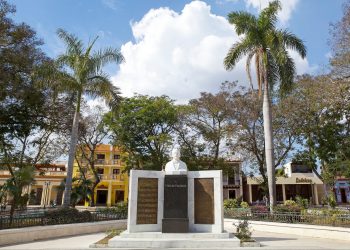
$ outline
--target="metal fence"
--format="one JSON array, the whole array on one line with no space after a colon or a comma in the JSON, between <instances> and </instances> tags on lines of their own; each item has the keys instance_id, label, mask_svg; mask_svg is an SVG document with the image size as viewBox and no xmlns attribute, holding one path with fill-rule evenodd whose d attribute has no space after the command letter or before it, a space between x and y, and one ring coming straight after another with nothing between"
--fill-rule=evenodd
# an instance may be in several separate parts
<instances>
[{"instance_id":1,"label":"metal fence","mask_svg":"<svg viewBox=\"0 0 350 250\"><path fill-rule=\"evenodd\" d=\"M120 213L102 212L101 211L91 212L86 211L76 217L72 216L51 216L45 213L37 213L21 214L15 215L12 219L12 223L9 216L0 216L0 229L20 228L34 226L42 226L49 225L66 224L77 223L92 222L114 220L125 219L127 218L127 214L123 212Z\"/></svg>"},{"instance_id":2,"label":"metal fence","mask_svg":"<svg viewBox=\"0 0 350 250\"><path fill-rule=\"evenodd\" d=\"M275 213L271 214L268 212L252 212L248 210L246 211L231 209L226 209L225 212L225 218L230 218L242 220L247 219L247 220L262 221L274 222L285 223L290 223L294 224L294 223L314 225L332 226L345 227L350 227L350 214L335 214L331 215L299 213Z\"/></svg>"}]
</instances>

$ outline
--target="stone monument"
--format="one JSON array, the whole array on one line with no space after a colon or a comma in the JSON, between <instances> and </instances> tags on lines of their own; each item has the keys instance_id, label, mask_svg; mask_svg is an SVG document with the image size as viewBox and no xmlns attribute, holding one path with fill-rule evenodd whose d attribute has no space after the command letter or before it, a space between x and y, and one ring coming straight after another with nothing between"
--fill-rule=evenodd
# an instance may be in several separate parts
<instances>
[{"instance_id":1,"label":"stone monument","mask_svg":"<svg viewBox=\"0 0 350 250\"><path fill-rule=\"evenodd\" d=\"M180 160L180 147L174 147L171 154L172 160L166 164L164 171L156 171L130 170L129 187L128 212L127 230L110 240L108 244L111 248L115 247L120 248L180 248L184 249L189 248L219 248L224 249L240 246L239 240L231 234L224 231L223 224L223 197L222 174L222 170L198 171L188 171L186 164Z\"/></svg>"},{"instance_id":2,"label":"stone monument","mask_svg":"<svg viewBox=\"0 0 350 250\"><path fill-rule=\"evenodd\" d=\"M187 167L185 163L180 160L180 151L179 147L175 147L172 151L172 160L166 164L165 168L164 185L164 203L163 208L162 231L164 233L187 233L189 229L188 208L188 188Z\"/></svg>"}]
</instances>

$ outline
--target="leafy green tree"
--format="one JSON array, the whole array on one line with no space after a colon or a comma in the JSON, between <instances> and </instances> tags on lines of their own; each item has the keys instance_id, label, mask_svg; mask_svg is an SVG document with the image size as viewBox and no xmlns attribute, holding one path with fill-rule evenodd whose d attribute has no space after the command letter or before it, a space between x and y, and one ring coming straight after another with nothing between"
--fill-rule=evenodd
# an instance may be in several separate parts
<instances>
[{"instance_id":1,"label":"leafy green tree","mask_svg":"<svg viewBox=\"0 0 350 250\"><path fill-rule=\"evenodd\" d=\"M14 6L10 5L5 1L0 1L0 107L0 168L9 170L10 176L2 190L9 193L13 199L11 207L11 217L15 209L20 205L25 206L27 198L22 193L24 187L31 184L33 180L34 168L37 163L47 163L59 156L63 151L60 144L61 135L60 130L65 126L66 118L70 111L68 104L69 100L64 97L53 98L52 89L48 88L40 88L37 84L37 79L33 74L37 69L52 62L41 50L42 41L36 37L36 33L25 23L16 24L9 16L15 12Z\"/></svg>"},{"instance_id":2,"label":"leafy green tree","mask_svg":"<svg viewBox=\"0 0 350 250\"><path fill-rule=\"evenodd\" d=\"M335 178L342 175L346 176L350 176L350 153L349 149L350 145L350 96L348 90L348 84L342 80L333 82L329 76L317 76L315 77L306 75L299 78L295 88L292 93L292 97L295 99L296 115L303 122L299 128L301 138L304 143L301 143L302 147L298 154L295 156L295 160L304 162L324 182L326 194L330 191L329 189L334 186ZM319 173L318 165L321 165L321 173Z\"/></svg>"},{"instance_id":3,"label":"leafy green tree","mask_svg":"<svg viewBox=\"0 0 350 250\"><path fill-rule=\"evenodd\" d=\"M280 82L279 91L282 95L291 89L295 72L295 65L292 58L289 55L288 49L296 50L300 54L303 59L306 55L306 49L302 41L293 34L286 30L276 29L277 13L281 8L280 1L274 1L269 3L268 7L262 10L258 17L246 12L231 12L228 16L229 22L234 25L238 35L244 35L243 38L232 46L224 60L224 64L227 70L232 70L243 56L247 55L247 72L251 83L250 65L254 56L255 60L255 66L259 92L263 92L263 111L264 125L265 147L265 155L268 178L270 208L271 212L276 204L276 192L274 162L274 152L272 122L272 115L270 94L277 82Z\"/></svg>"},{"instance_id":4,"label":"leafy green tree","mask_svg":"<svg viewBox=\"0 0 350 250\"><path fill-rule=\"evenodd\" d=\"M13 217L15 209L19 207L23 209L26 205L28 200L29 200L29 194L25 193L23 193L23 189L34 182L34 167L30 166L25 166L27 167L22 167L18 170L13 172L13 175L8 179L7 179L5 183L1 188L0 193L1 191L0 197L1 196L5 193L10 194L12 198L12 202L10 212L10 226L12 223Z\"/></svg>"},{"instance_id":5,"label":"leafy green tree","mask_svg":"<svg viewBox=\"0 0 350 250\"><path fill-rule=\"evenodd\" d=\"M227 146L227 142L232 136L234 129L234 121L231 115L231 109L232 101L228 92L221 91L215 94L203 92L199 98L190 100L188 105L182 105L178 107L178 114L179 118L175 127L177 140L179 141L182 151L182 158L187 164L189 169L225 169L225 161L231 156Z\"/></svg>"},{"instance_id":6,"label":"leafy green tree","mask_svg":"<svg viewBox=\"0 0 350 250\"><path fill-rule=\"evenodd\" d=\"M102 71L103 66L111 62L122 63L123 57L119 50L111 48L102 49L95 52L92 51L94 45L98 37L97 37L85 48L82 41L72 34L70 34L60 28L57 33L66 46L66 52L58 57L56 61L58 65L63 67L68 71L52 71L50 84L52 88L59 92L73 93L75 98L74 102L75 110L71 134L68 158L67 178L63 204L65 206L69 206L71 196L73 164L75 156L76 146L78 139L78 134L80 115L80 109L82 100L84 95L92 97L103 97L111 106L115 106L119 98L119 90L111 82L107 74Z\"/></svg>"},{"instance_id":7,"label":"leafy green tree","mask_svg":"<svg viewBox=\"0 0 350 250\"><path fill-rule=\"evenodd\" d=\"M167 153L172 142L172 136L174 132L174 127L177 121L177 110L172 100L168 96L154 97L138 95L130 98L126 98L122 100L118 109L107 114L106 119L114 139L114 143L123 149L127 154L127 161L128 168L161 170L164 166L168 159Z\"/></svg>"}]
</instances>

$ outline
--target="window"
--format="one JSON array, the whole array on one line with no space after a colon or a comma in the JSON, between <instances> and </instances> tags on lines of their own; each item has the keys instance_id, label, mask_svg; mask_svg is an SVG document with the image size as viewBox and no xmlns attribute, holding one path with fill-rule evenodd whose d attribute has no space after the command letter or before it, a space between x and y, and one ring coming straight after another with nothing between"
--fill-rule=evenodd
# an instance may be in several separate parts
<instances>
[{"instance_id":1,"label":"window","mask_svg":"<svg viewBox=\"0 0 350 250\"><path fill-rule=\"evenodd\" d=\"M229 186L231 183L231 185L235 185L235 177L233 176L234 177L230 177L229 176L228 181Z\"/></svg>"},{"instance_id":2,"label":"window","mask_svg":"<svg viewBox=\"0 0 350 250\"><path fill-rule=\"evenodd\" d=\"M98 168L97 171L98 174L103 174L104 173L104 169L102 168Z\"/></svg>"},{"instance_id":3,"label":"window","mask_svg":"<svg viewBox=\"0 0 350 250\"><path fill-rule=\"evenodd\" d=\"M113 169L113 174L115 175L119 175L120 173L120 169Z\"/></svg>"},{"instance_id":4,"label":"window","mask_svg":"<svg viewBox=\"0 0 350 250\"><path fill-rule=\"evenodd\" d=\"M120 159L120 155L118 154L114 154L114 159L116 160Z\"/></svg>"},{"instance_id":5,"label":"window","mask_svg":"<svg viewBox=\"0 0 350 250\"><path fill-rule=\"evenodd\" d=\"M105 154L97 154L96 156L98 160L104 160L105 158Z\"/></svg>"},{"instance_id":6,"label":"window","mask_svg":"<svg viewBox=\"0 0 350 250\"><path fill-rule=\"evenodd\" d=\"M310 169L308 166L302 165L292 165L292 173L312 173L311 167Z\"/></svg>"},{"instance_id":7,"label":"window","mask_svg":"<svg viewBox=\"0 0 350 250\"><path fill-rule=\"evenodd\" d=\"M229 199L235 199L236 197L236 191L234 190L228 190L229 192Z\"/></svg>"}]
</instances>

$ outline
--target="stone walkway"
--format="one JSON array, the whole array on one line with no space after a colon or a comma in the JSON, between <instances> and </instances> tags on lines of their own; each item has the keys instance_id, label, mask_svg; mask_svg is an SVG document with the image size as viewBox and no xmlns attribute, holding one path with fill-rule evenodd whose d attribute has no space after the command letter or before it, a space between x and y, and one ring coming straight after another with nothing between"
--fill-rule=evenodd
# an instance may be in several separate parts
<instances>
[{"instance_id":1,"label":"stone walkway","mask_svg":"<svg viewBox=\"0 0 350 250\"><path fill-rule=\"evenodd\" d=\"M260 249L345 249L350 250L350 241L341 241L307 237L285 234L268 233L255 231L252 236L263 245ZM78 236L41 241L24 244L0 247L0 249L27 249L52 249L89 249L89 245L103 238L106 235L103 233L94 234ZM252 249L256 250L260 248L240 248L245 250Z\"/></svg>"}]
</instances>

